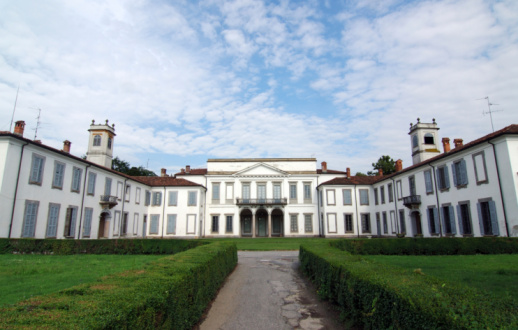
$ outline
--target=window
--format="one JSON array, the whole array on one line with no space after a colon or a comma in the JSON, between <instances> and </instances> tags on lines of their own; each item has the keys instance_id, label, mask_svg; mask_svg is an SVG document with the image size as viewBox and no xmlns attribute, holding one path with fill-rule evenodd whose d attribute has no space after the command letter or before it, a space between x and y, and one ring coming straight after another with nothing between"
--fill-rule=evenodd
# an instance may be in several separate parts
<instances>
[{"instance_id":1,"label":"window","mask_svg":"<svg viewBox=\"0 0 518 330\"><path fill-rule=\"evenodd\" d=\"M117 183L117 188L116 195L119 200L123 199L122 198L123 186L123 182L119 181Z\"/></svg>"},{"instance_id":2,"label":"window","mask_svg":"<svg viewBox=\"0 0 518 330\"><path fill-rule=\"evenodd\" d=\"M452 173L454 185L458 188L462 188L467 186L468 182L468 178L466 168L466 163L464 159L459 160L461 161L457 161L452 164Z\"/></svg>"},{"instance_id":3,"label":"window","mask_svg":"<svg viewBox=\"0 0 518 330\"><path fill-rule=\"evenodd\" d=\"M290 203L296 203L297 201L297 183L293 183L293 182L289 184L289 191Z\"/></svg>"},{"instance_id":4,"label":"window","mask_svg":"<svg viewBox=\"0 0 518 330\"><path fill-rule=\"evenodd\" d=\"M378 199L378 189L376 188L374 188L374 193L375 205L378 205L379 204Z\"/></svg>"},{"instance_id":5,"label":"window","mask_svg":"<svg viewBox=\"0 0 518 330\"><path fill-rule=\"evenodd\" d=\"M55 162L53 179L52 184L52 188L61 189L62 189L65 169L65 163Z\"/></svg>"},{"instance_id":6,"label":"window","mask_svg":"<svg viewBox=\"0 0 518 330\"><path fill-rule=\"evenodd\" d=\"M161 217L157 214L152 214L151 216L149 233L152 234L158 234L159 221L159 217Z\"/></svg>"},{"instance_id":7,"label":"window","mask_svg":"<svg viewBox=\"0 0 518 330\"><path fill-rule=\"evenodd\" d=\"M388 227L387 214L386 212L382 212L383 229L384 233L384 234L388 234Z\"/></svg>"},{"instance_id":8,"label":"window","mask_svg":"<svg viewBox=\"0 0 518 330\"><path fill-rule=\"evenodd\" d=\"M194 214L188 214L187 217L187 228L186 233L189 234L195 234L196 222L196 215Z\"/></svg>"},{"instance_id":9,"label":"window","mask_svg":"<svg viewBox=\"0 0 518 330\"><path fill-rule=\"evenodd\" d=\"M402 188L402 184L401 180L399 180L397 181L396 182L397 196L398 200L401 200L403 197Z\"/></svg>"},{"instance_id":10,"label":"window","mask_svg":"<svg viewBox=\"0 0 518 330\"><path fill-rule=\"evenodd\" d=\"M151 195L150 191L146 190L145 193L145 206L149 206L151 201Z\"/></svg>"},{"instance_id":11,"label":"window","mask_svg":"<svg viewBox=\"0 0 518 330\"><path fill-rule=\"evenodd\" d=\"M112 138L110 137L108 137L108 141L107 145L108 149L111 149L112 147Z\"/></svg>"},{"instance_id":12,"label":"window","mask_svg":"<svg viewBox=\"0 0 518 330\"><path fill-rule=\"evenodd\" d=\"M112 179L107 177L105 179L105 184L104 195L109 196L111 196L111 193Z\"/></svg>"},{"instance_id":13,"label":"window","mask_svg":"<svg viewBox=\"0 0 518 330\"><path fill-rule=\"evenodd\" d=\"M430 206L432 207L428 207L427 212L429 231L431 235L436 235L440 233L439 222L438 211L436 207L434 206Z\"/></svg>"},{"instance_id":14,"label":"window","mask_svg":"<svg viewBox=\"0 0 518 330\"><path fill-rule=\"evenodd\" d=\"M29 184L33 184L40 185L42 184L43 175L45 159L44 157L33 154L32 158L31 169L29 180Z\"/></svg>"},{"instance_id":15,"label":"window","mask_svg":"<svg viewBox=\"0 0 518 330\"><path fill-rule=\"evenodd\" d=\"M336 204L335 199L335 190L333 189L327 189L326 192L327 201L327 205L334 205Z\"/></svg>"},{"instance_id":16,"label":"window","mask_svg":"<svg viewBox=\"0 0 518 330\"><path fill-rule=\"evenodd\" d=\"M472 226L470 211L470 207L469 202L460 202L457 206L457 214L459 222L459 228L460 234L465 235L473 235Z\"/></svg>"},{"instance_id":17,"label":"window","mask_svg":"<svg viewBox=\"0 0 518 330\"><path fill-rule=\"evenodd\" d=\"M368 190L366 189L361 189L359 190L360 194L360 205L369 205L369 201Z\"/></svg>"},{"instance_id":18,"label":"window","mask_svg":"<svg viewBox=\"0 0 518 330\"><path fill-rule=\"evenodd\" d=\"M234 197L233 193L234 189L234 184L232 183L226 183L226 199L227 203L233 203L233 199Z\"/></svg>"},{"instance_id":19,"label":"window","mask_svg":"<svg viewBox=\"0 0 518 330\"><path fill-rule=\"evenodd\" d=\"M281 198L281 184L279 183L274 183L273 186L273 197L276 202L279 202Z\"/></svg>"},{"instance_id":20,"label":"window","mask_svg":"<svg viewBox=\"0 0 518 330\"><path fill-rule=\"evenodd\" d=\"M75 232L77 213L77 207L67 207L65 220L64 235L66 237L72 238L75 236Z\"/></svg>"},{"instance_id":21,"label":"window","mask_svg":"<svg viewBox=\"0 0 518 330\"><path fill-rule=\"evenodd\" d=\"M395 222L396 222L395 217L395 211L390 211L390 223L392 234L394 234L396 233L396 229Z\"/></svg>"},{"instance_id":22,"label":"window","mask_svg":"<svg viewBox=\"0 0 518 330\"><path fill-rule=\"evenodd\" d=\"M168 205L171 206L177 206L178 191L169 191L168 200Z\"/></svg>"},{"instance_id":23,"label":"window","mask_svg":"<svg viewBox=\"0 0 518 330\"><path fill-rule=\"evenodd\" d=\"M250 197L250 184L248 183L244 183L242 186L242 197L244 202L247 203L249 201Z\"/></svg>"},{"instance_id":24,"label":"window","mask_svg":"<svg viewBox=\"0 0 518 330\"><path fill-rule=\"evenodd\" d=\"M101 144L101 136L99 135L94 135L93 142L93 146L100 146Z\"/></svg>"},{"instance_id":25,"label":"window","mask_svg":"<svg viewBox=\"0 0 518 330\"><path fill-rule=\"evenodd\" d=\"M496 203L491 200L487 201L482 201L477 204L480 228L481 235L494 235L499 236L499 229L496 208Z\"/></svg>"},{"instance_id":26,"label":"window","mask_svg":"<svg viewBox=\"0 0 518 330\"><path fill-rule=\"evenodd\" d=\"M93 213L93 208L85 207L85 216L83 226L83 237L90 237L91 233L91 228Z\"/></svg>"},{"instance_id":27,"label":"window","mask_svg":"<svg viewBox=\"0 0 518 330\"><path fill-rule=\"evenodd\" d=\"M371 231L370 216L371 215L367 213L363 213L362 215L361 213L361 220L362 232L365 233L370 233Z\"/></svg>"},{"instance_id":28,"label":"window","mask_svg":"<svg viewBox=\"0 0 518 330\"><path fill-rule=\"evenodd\" d=\"M71 192L74 192L79 193L80 191L81 181L82 173L82 169L75 167L73 167L72 179Z\"/></svg>"},{"instance_id":29,"label":"window","mask_svg":"<svg viewBox=\"0 0 518 330\"><path fill-rule=\"evenodd\" d=\"M57 229L59 217L60 208L60 204L49 203L49 207L48 218L47 224L46 237L50 237L55 238L57 235Z\"/></svg>"},{"instance_id":30,"label":"window","mask_svg":"<svg viewBox=\"0 0 518 330\"><path fill-rule=\"evenodd\" d=\"M337 233L337 228L336 213L327 213L327 223L328 233Z\"/></svg>"},{"instance_id":31,"label":"window","mask_svg":"<svg viewBox=\"0 0 518 330\"><path fill-rule=\"evenodd\" d=\"M231 215L227 215L226 218L226 232L229 233L233 232L233 216Z\"/></svg>"},{"instance_id":32,"label":"window","mask_svg":"<svg viewBox=\"0 0 518 330\"><path fill-rule=\"evenodd\" d=\"M346 205L352 205L352 193L351 189L344 189L342 190L343 196L343 204Z\"/></svg>"},{"instance_id":33,"label":"window","mask_svg":"<svg viewBox=\"0 0 518 330\"><path fill-rule=\"evenodd\" d=\"M167 226L166 233L169 234L176 234L176 225L177 215L175 214L168 214L167 217Z\"/></svg>"},{"instance_id":34,"label":"window","mask_svg":"<svg viewBox=\"0 0 518 330\"><path fill-rule=\"evenodd\" d=\"M433 194L433 183L432 179L431 170L427 170L425 171L424 172L425 185L426 193L429 194Z\"/></svg>"},{"instance_id":35,"label":"window","mask_svg":"<svg viewBox=\"0 0 518 330\"><path fill-rule=\"evenodd\" d=\"M119 235L120 224L121 212L122 211L116 211L114 212L113 229L113 235Z\"/></svg>"},{"instance_id":36,"label":"window","mask_svg":"<svg viewBox=\"0 0 518 330\"><path fill-rule=\"evenodd\" d=\"M415 178L414 176L410 176L409 179L409 189L411 197L416 195L416 189Z\"/></svg>"},{"instance_id":37,"label":"window","mask_svg":"<svg viewBox=\"0 0 518 330\"><path fill-rule=\"evenodd\" d=\"M441 166L443 167L440 167L436 170L437 174L437 180L438 188L441 190L446 190L450 188L449 178L448 169L446 166Z\"/></svg>"},{"instance_id":38,"label":"window","mask_svg":"<svg viewBox=\"0 0 518 330\"><path fill-rule=\"evenodd\" d=\"M127 234L128 220L128 212L124 212L122 219L122 222L121 235L125 236Z\"/></svg>"},{"instance_id":39,"label":"window","mask_svg":"<svg viewBox=\"0 0 518 330\"><path fill-rule=\"evenodd\" d=\"M456 229L454 213L453 207L450 205L445 205L441 207L441 212L443 223L442 223L444 231L444 233L448 235L452 235L456 234Z\"/></svg>"},{"instance_id":40,"label":"window","mask_svg":"<svg viewBox=\"0 0 518 330\"><path fill-rule=\"evenodd\" d=\"M434 141L434 137L432 133L426 133L424 136L424 144L435 144Z\"/></svg>"},{"instance_id":41,"label":"window","mask_svg":"<svg viewBox=\"0 0 518 330\"><path fill-rule=\"evenodd\" d=\"M486 166L485 159L485 155L483 151L481 152L473 155L473 160L476 179L477 185L488 183L487 171Z\"/></svg>"},{"instance_id":42,"label":"window","mask_svg":"<svg viewBox=\"0 0 518 330\"><path fill-rule=\"evenodd\" d=\"M214 204L219 203L220 199L220 183L212 183L212 201Z\"/></svg>"},{"instance_id":43,"label":"window","mask_svg":"<svg viewBox=\"0 0 518 330\"><path fill-rule=\"evenodd\" d=\"M152 195L152 206L160 206L162 201L162 193L160 192L153 192Z\"/></svg>"},{"instance_id":44,"label":"window","mask_svg":"<svg viewBox=\"0 0 518 330\"><path fill-rule=\"evenodd\" d=\"M312 199L311 190L311 183L306 182L303 184L304 194L304 202L307 203L311 203Z\"/></svg>"},{"instance_id":45,"label":"window","mask_svg":"<svg viewBox=\"0 0 518 330\"><path fill-rule=\"evenodd\" d=\"M321 189L319 192L320 206L323 206L323 192Z\"/></svg>"},{"instance_id":46,"label":"window","mask_svg":"<svg viewBox=\"0 0 518 330\"><path fill-rule=\"evenodd\" d=\"M298 218L297 220L298 216L297 214L290 214L290 229L292 233L294 233L298 232L298 222L297 224Z\"/></svg>"},{"instance_id":47,"label":"window","mask_svg":"<svg viewBox=\"0 0 518 330\"><path fill-rule=\"evenodd\" d=\"M136 235L138 234L139 215L138 213L134 213L133 231L133 234Z\"/></svg>"},{"instance_id":48,"label":"window","mask_svg":"<svg viewBox=\"0 0 518 330\"><path fill-rule=\"evenodd\" d=\"M353 215L351 214L344 214L344 224L345 232L347 233L351 233L354 231L353 224Z\"/></svg>"},{"instance_id":49,"label":"window","mask_svg":"<svg viewBox=\"0 0 518 330\"><path fill-rule=\"evenodd\" d=\"M393 196L393 187L392 183L389 183L387 187L388 192L388 196L389 204L391 201L392 203L394 199Z\"/></svg>"},{"instance_id":50,"label":"window","mask_svg":"<svg viewBox=\"0 0 518 330\"><path fill-rule=\"evenodd\" d=\"M412 138L412 148L414 148L418 147L418 139L417 135L413 135Z\"/></svg>"},{"instance_id":51,"label":"window","mask_svg":"<svg viewBox=\"0 0 518 330\"><path fill-rule=\"evenodd\" d=\"M385 190L384 186L381 186L380 189L380 196L381 204L385 204Z\"/></svg>"},{"instance_id":52,"label":"window","mask_svg":"<svg viewBox=\"0 0 518 330\"><path fill-rule=\"evenodd\" d=\"M35 233L37 216L39 205L39 201L31 201L27 200L25 205L24 220L22 233L22 237L35 237Z\"/></svg>"},{"instance_id":53,"label":"window","mask_svg":"<svg viewBox=\"0 0 518 330\"><path fill-rule=\"evenodd\" d=\"M305 231L306 233L310 233L313 232L312 219L312 214L306 214L304 215L305 221Z\"/></svg>"},{"instance_id":54,"label":"window","mask_svg":"<svg viewBox=\"0 0 518 330\"><path fill-rule=\"evenodd\" d=\"M196 206L197 204L197 192L195 191L189 191L188 194L188 206Z\"/></svg>"},{"instance_id":55,"label":"window","mask_svg":"<svg viewBox=\"0 0 518 330\"><path fill-rule=\"evenodd\" d=\"M263 183L257 185L257 196L260 203L264 203L266 199L266 185Z\"/></svg>"},{"instance_id":56,"label":"window","mask_svg":"<svg viewBox=\"0 0 518 330\"><path fill-rule=\"evenodd\" d=\"M400 210L399 212L400 228L400 232L402 233L406 233L406 222L404 212L404 210Z\"/></svg>"},{"instance_id":57,"label":"window","mask_svg":"<svg viewBox=\"0 0 518 330\"><path fill-rule=\"evenodd\" d=\"M212 227L211 231L214 233L218 233L219 231L219 216L217 215L213 215L212 218Z\"/></svg>"},{"instance_id":58,"label":"window","mask_svg":"<svg viewBox=\"0 0 518 330\"><path fill-rule=\"evenodd\" d=\"M128 202L130 201L131 186L130 185L126 185L125 194L125 201Z\"/></svg>"},{"instance_id":59,"label":"window","mask_svg":"<svg viewBox=\"0 0 518 330\"><path fill-rule=\"evenodd\" d=\"M87 193L88 195L92 195L92 197L95 193L96 174L97 173L94 173L90 172L88 176L88 180Z\"/></svg>"},{"instance_id":60,"label":"window","mask_svg":"<svg viewBox=\"0 0 518 330\"><path fill-rule=\"evenodd\" d=\"M137 187L136 189L135 202L136 204L140 204L140 198L141 192L141 188Z\"/></svg>"}]
</instances>

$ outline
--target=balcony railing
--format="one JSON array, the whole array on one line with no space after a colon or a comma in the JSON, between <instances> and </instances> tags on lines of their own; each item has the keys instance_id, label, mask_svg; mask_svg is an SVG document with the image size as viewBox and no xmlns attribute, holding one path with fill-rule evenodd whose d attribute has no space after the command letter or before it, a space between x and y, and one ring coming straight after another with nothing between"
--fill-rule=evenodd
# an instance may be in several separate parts
<instances>
[{"instance_id":1,"label":"balcony railing","mask_svg":"<svg viewBox=\"0 0 518 330\"><path fill-rule=\"evenodd\" d=\"M403 203L406 207L410 208L414 208L419 207L419 206L421 203L421 196L419 195L412 195L403 198Z\"/></svg>"},{"instance_id":2,"label":"balcony railing","mask_svg":"<svg viewBox=\"0 0 518 330\"><path fill-rule=\"evenodd\" d=\"M287 205L287 198L274 198L270 199L264 198L246 199L240 198L236 198L236 204L239 205Z\"/></svg>"},{"instance_id":3,"label":"balcony railing","mask_svg":"<svg viewBox=\"0 0 518 330\"><path fill-rule=\"evenodd\" d=\"M100 204L104 207L112 208L118 204L116 196L105 195L101 195L100 198Z\"/></svg>"}]
</instances>

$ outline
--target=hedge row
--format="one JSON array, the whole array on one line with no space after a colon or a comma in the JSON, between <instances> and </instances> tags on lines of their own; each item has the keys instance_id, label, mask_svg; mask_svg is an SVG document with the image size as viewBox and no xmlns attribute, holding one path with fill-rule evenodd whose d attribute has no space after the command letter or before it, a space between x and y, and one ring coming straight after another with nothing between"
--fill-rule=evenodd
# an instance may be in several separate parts
<instances>
[{"instance_id":1,"label":"hedge row","mask_svg":"<svg viewBox=\"0 0 518 330\"><path fill-rule=\"evenodd\" d=\"M331 245L343 251L347 251L353 254L374 255L462 255L485 254L514 254L518 253L518 238L494 237L482 237L480 238L414 238L392 239L344 239L332 241Z\"/></svg>"},{"instance_id":2,"label":"hedge row","mask_svg":"<svg viewBox=\"0 0 518 330\"><path fill-rule=\"evenodd\" d=\"M0 254L11 253L34 253L67 255L74 254L173 254L187 250L206 243L197 240L147 239L118 239L86 240L40 239L0 239Z\"/></svg>"},{"instance_id":3,"label":"hedge row","mask_svg":"<svg viewBox=\"0 0 518 330\"><path fill-rule=\"evenodd\" d=\"M388 328L419 329L518 328L517 303L510 298L492 299L487 293L478 291L469 287L442 281L431 276L424 276L401 268L378 264L327 245L301 245L300 258L302 270L317 286L320 297L337 304L344 319L368 329L384 329Z\"/></svg>"},{"instance_id":4,"label":"hedge row","mask_svg":"<svg viewBox=\"0 0 518 330\"><path fill-rule=\"evenodd\" d=\"M158 328L189 329L196 324L228 274L233 270L237 263L237 250L235 245L226 243L212 243L154 261L141 270L133 270L106 277L97 282L76 286L58 293L32 298L14 305L0 309L0 328L71 328L104 329L127 328L141 329Z\"/></svg>"}]
</instances>

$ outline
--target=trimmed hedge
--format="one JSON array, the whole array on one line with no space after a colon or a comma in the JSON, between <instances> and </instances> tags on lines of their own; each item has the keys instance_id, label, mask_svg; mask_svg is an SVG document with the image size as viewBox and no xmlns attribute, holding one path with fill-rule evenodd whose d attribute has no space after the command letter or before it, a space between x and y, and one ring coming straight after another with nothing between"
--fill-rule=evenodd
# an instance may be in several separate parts
<instances>
[{"instance_id":1,"label":"trimmed hedge","mask_svg":"<svg viewBox=\"0 0 518 330\"><path fill-rule=\"evenodd\" d=\"M319 297L338 304L343 319L366 328L377 329L393 328L414 329L436 329L495 328L518 328L517 303L510 298L493 299L489 294L465 286L443 281L431 276L423 276L406 269L376 263L326 245L302 245L299 256L303 272L317 285Z\"/></svg>"},{"instance_id":2,"label":"trimmed hedge","mask_svg":"<svg viewBox=\"0 0 518 330\"><path fill-rule=\"evenodd\" d=\"M112 239L90 240L86 239L82 240L44 239L0 239L0 254L11 253L23 253L21 254L34 253L67 255L76 254L173 254L187 250L208 243L197 240L156 239Z\"/></svg>"},{"instance_id":3,"label":"trimmed hedge","mask_svg":"<svg viewBox=\"0 0 518 330\"><path fill-rule=\"evenodd\" d=\"M349 252L353 254L372 255L462 255L485 254L514 254L518 253L518 238L496 237L482 237L480 238L414 238L392 239L344 239L332 241L331 245L341 250Z\"/></svg>"},{"instance_id":4,"label":"trimmed hedge","mask_svg":"<svg viewBox=\"0 0 518 330\"><path fill-rule=\"evenodd\" d=\"M37 297L0 309L0 328L86 328L90 329L113 328L133 328L137 329L154 328L189 329L197 323L206 307L214 297L227 275L234 269L237 263L237 250L235 245L226 243L212 243L154 261L141 270L133 270L105 277L97 282L76 286L58 293Z\"/></svg>"}]
</instances>

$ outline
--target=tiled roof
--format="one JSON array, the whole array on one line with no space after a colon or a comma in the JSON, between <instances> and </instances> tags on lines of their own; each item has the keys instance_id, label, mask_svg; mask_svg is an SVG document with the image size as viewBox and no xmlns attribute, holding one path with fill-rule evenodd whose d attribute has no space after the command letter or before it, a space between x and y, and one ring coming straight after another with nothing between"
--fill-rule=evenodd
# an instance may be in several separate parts
<instances>
[{"instance_id":1,"label":"tiled roof","mask_svg":"<svg viewBox=\"0 0 518 330\"><path fill-rule=\"evenodd\" d=\"M348 178L345 177L341 178L335 178L319 185L319 186L326 185L370 185L378 181L383 179L385 177L379 176L352 176Z\"/></svg>"},{"instance_id":2,"label":"tiled roof","mask_svg":"<svg viewBox=\"0 0 518 330\"><path fill-rule=\"evenodd\" d=\"M207 169L191 169L189 173L183 172L176 173L175 176L184 175L206 175L207 173Z\"/></svg>"},{"instance_id":3,"label":"tiled roof","mask_svg":"<svg viewBox=\"0 0 518 330\"><path fill-rule=\"evenodd\" d=\"M153 177L155 176L135 176L134 179L139 181L147 185L152 186L202 186L202 185L180 178L171 177L167 176L163 177L159 176Z\"/></svg>"}]
</instances>

